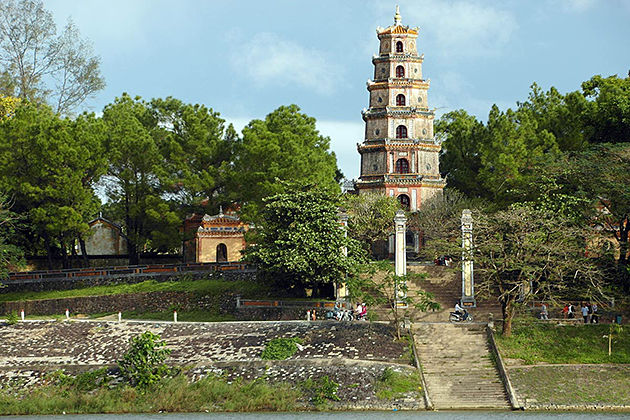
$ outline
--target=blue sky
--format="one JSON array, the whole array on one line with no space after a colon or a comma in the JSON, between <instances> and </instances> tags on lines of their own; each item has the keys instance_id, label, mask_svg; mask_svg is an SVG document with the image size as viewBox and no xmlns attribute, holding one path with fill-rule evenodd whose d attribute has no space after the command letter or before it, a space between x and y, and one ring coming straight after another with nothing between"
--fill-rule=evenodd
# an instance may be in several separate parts
<instances>
[{"instance_id":1,"label":"blue sky","mask_svg":"<svg viewBox=\"0 0 630 420\"><path fill-rule=\"evenodd\" d=\"M375 27L392 25L395 5L399 4L404 25L420 26L418 48L425 56L423 75L431 80L429 103L439 114L462 107L484 121L492 103L504 109L526 99L530 84L535 81L545 89L555 85L561 92L578 90L581 82L596 74L626 76L630 68L630 0L545 0L527 1L401 0L394 2L369 0L333 1L327 0L307 1L121 0L43 0L61 27L70 16L100 56L107 87L84 105L87 109L98 112L123 91L146 98L173 96L186 102L206 104L239 129L253 118L261 118L281 105L295 103L306 113L318 119L318 129L330 138L341 169L348 178L358 177L360 160L355 145L363 140L363 125L360 112L369 103L365 83L372 75L371 57L378 49Z\"/></svg>"}]
</instances>

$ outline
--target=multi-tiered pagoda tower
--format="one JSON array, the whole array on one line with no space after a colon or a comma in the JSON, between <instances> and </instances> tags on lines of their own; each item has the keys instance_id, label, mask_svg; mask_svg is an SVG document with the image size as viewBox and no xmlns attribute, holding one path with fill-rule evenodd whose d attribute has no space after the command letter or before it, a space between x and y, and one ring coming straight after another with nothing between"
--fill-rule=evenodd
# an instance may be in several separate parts
<instances>
[{"instance_id":1,"label":"multi-tiered pagoda tower","mask_svg":"<svg viewBox=\"0 0 630 420\"><path fill-rule=\"evenodd\" d=\"M357 146L361 157L361 174L356 186L360 193L373 192L397 197L403 206L412 211L417 210L424 201L443 190L445 183L439 172L439 160L440 144L434 137L433 127L434 111L429 109L427 97L430 81L422 79L422 64L424 55L419 56L417 50L418 28L403 27L397 6L393 25L385 29L377 27L377 35L380 42L380 54L373 57L374 79L367 82L367 89L370 94L370 108L361 112L365 123L365 141Z\"/></svg>"}]
</instances>

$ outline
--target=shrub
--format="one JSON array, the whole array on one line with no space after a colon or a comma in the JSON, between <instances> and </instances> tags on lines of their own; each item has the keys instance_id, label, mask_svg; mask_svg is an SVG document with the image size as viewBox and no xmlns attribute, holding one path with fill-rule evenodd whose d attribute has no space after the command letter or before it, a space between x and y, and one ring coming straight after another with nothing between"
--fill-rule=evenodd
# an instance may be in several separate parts
<instances>
[{"instance_id":1,"label":"shrub","mask_svg":"<svg viewBox=\"0 0 630 420\"><path fill-rule=\"evenodd\" d=\"M146 388L158 382L167 375L169 371L164 362L172 350L165 347L167 343L160 341L160 336L147 331L130 340L130 348L118 364L122 375L126 379L134 386L142 388Z\"/></svg>"},{"instance_id":2,"label":"shrub","mask_svg":"<svg viewBox=\"0 0 630 420\"><path fill-rule=\"evenodd\" d=\"M261 355L261 358L267 360L283 360L287 359L293 355L297 350L297 343L301 343L303 341L299 338L276 338L268 342L266 346Z\"/></svg>"},{"instance_id":3,"label":"shrub","mask_svg":"<svg viewBox=\"0 0 630 420\"><path fill-rule=\"evenodd\" d=\"M6 317L6 321L8 325L12 325L17 324L19 319L16 311L12 311L8 313Z\"/></svg>"},{"instance_id":4,"label":"shrub","mask_svg":"<svg viewBox=\"0 0 630 420\"><path fill-rule=\"evenodd\" d=\"M389 400L402 397L406 394L413 393L417 393L421 391L421 383L418 372L404 373L397 372L388 367L389 368L384 369L377 381L375 386L376 396L380 399Z\"/></svg>"},{"instance_id":5,"label":"shrub","mask_svg":"<svg viewBox=\"0 0 630 420\"><path fill-rule=\"evenodd\" d=\"M309 379L302 384L303 388L312 394L311 401L317 405L321 405L330 400L335 401L341 401L337 393L339 386L339 384L335 382L327 376L323 376L316 381Z\"/></svg>"}]
</instances>

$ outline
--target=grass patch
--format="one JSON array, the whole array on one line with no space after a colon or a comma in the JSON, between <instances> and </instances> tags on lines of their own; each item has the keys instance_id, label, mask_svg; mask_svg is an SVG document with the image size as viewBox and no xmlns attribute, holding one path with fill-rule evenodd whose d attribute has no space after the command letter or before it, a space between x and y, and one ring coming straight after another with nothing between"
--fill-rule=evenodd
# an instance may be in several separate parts
<instances>
[{"instance_id":1,"label":"grass patch","mask_svg":"<svg viewBox=\"0 0 630 420\"><path fill-rule=\"evenodd\" d=\"M422 390L420 375L418 371L414 371L406 373L397 372L390 368L386 368L376 382L375 389L377 398L384 400L389 400L403 397L406 394L412 393L415 394L420 394Z\"/></svg>"},{"instance_id":2,"label":"grass patch","mask_svg":"<svg viewBox=\"0 0 630 420\"><path fill-rule=\"evenodd\" d=\"M218 294L228 291L239 293L244 297L256 297L265 296L269 289L265 286L255 282L245 281L228 281L213 279L183 280L172 280L160 282L155 280L147 280L139 283L96 286L66 290L32 292L34 291L4 293L0 295L0 301L17 301L66 298L92 296L99 296L167 291L187 292L203 294Z\"/></svg>"},{"instance_id":3,"label":"grass patch","mask_svg":"<svg viewBox=\"0 0 630 420\"><path fill-rule=\"evenodd\" d=\"M608 340L609 324L570 325L519 321L514 323L511 337L504 337L500 334L495 335L502 355L512 359L520 359L526 364L548 363L557 364L575 364L630 363L630 331L626 329L613 339L612 356L608 357Z\"/></svg>"},{"instance_id":4,"label":"grass patch","mask_svg":"<svg viewBox=\"0 0 630 420\"><path fill-rule=\"evenodd\" d=\"M297 344L303 341L299 338L294 337L292 338L276 338L269 341L266 345L260 357L265 360L285 360L292 356L297 350Z\"/></svg>"},{"instance_id":5,"label":"grass patch","mask_svg":"<svg viewBox=\"0 0 630 420\"><path fill-rule=\"evenodd\" d=\"M185 376L179 376L161 381L158 385L145 390L138 389L124 385L111 388L103 385L86 392L91 387L93 378L102 378L102 373L89 376L80 383L88 382L89 386L79 385L72 379L55 380L27 391L23 390L4 389L0 390L0 415L27 415L60 414L64 412L70 414L148 412L175 412L234 411L238 412L261 411L294 411L303 407L301 390L286 383L269 384L260 380L227 382L222 378L208 377L191 384Z\"/></svg>"},{"instance_id":6,"label":"grass patch","mask_svg":"<svg viewBox=\"0 0 630 420\"><path fill-rule=\"evenodd\" d=\"M511 380L516 388L520 397L529 400L532 405L543 404L572 405L628 405L630 401L630 366L536 366L521 368L511 368L509 372Z\"/></svg>"},{"instance_id":7,"label":"grass patch","mask_svg":"<svg viewBox=\"0 0 630 420\"><path fill-rule=\"evenodd\" d=\"M234 315L230 314L223 314L219 313L215 310L201 310L179 311L178 309L178 321L189 322L217 322L232 321L236 319ZM122 316L123 320L135 319L142 320L173 321L173 310L164 310L166 311L154 312L123 311Z\"/></svg>"},{"instance_id":8,"label":"grass patch","mask_svg":"<svg viewBox=\"0 0 630 420\"><path fill-rule=\"evenodd\" d=\"M302 383L302 388L311 396L310 399L319 409L326 409L328 406L330 401L341 401L337 393L339 386L340 385L327 376L323 376L317 380L308 379Z\"/></svg>"}]
</instances>

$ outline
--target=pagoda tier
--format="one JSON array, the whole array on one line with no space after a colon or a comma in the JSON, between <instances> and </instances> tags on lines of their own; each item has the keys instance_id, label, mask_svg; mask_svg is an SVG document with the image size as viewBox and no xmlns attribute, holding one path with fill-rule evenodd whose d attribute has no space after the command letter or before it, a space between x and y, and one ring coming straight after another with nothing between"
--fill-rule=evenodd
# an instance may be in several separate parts
<instances>
[{"instance_id":1,"label":"pagoda tier","mask_svg":"<svg viewBox=\"0 0 630 420\"><path fill-rule=\"evenodd\" d=\"M397 10L393 26L377 29L377 35L380 42L379 56L373 57L374 79L367 82L367 87L370 97L369 108L362 111L362 116L365 123L365 135L363 143L356 146L361 156L361 176L356 186L360 193L371 192L382 193L397 197L400 202L412 211L417 210L423 201L442 191L445 184L439 173L439 155L441 148L439 142L435 141L433 128L434 112L428 106L428 90L431 82L422 78L422 66L424 55L418 55L416 44L419 29L402 26L400 16Z\"/></svg>"}]
</instances>

